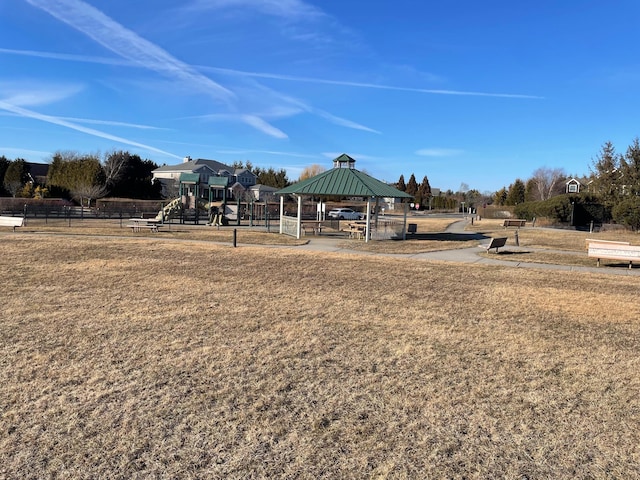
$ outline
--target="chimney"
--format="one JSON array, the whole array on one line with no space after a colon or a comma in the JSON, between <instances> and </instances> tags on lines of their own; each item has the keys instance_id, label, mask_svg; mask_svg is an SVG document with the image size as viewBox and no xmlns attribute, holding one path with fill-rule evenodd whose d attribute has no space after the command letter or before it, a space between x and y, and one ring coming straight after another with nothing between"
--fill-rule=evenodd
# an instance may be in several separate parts
<instances>
[{"instance_id":1,"label":"chimney","mask_svg":"<svg viewBox=\"0 0 640 480\"><path fill-rule=\"evenodd\" d=\"M191 161L191 157L189 156L185 156L183 160L184 163Z\"/></svg>"}]
</instances>

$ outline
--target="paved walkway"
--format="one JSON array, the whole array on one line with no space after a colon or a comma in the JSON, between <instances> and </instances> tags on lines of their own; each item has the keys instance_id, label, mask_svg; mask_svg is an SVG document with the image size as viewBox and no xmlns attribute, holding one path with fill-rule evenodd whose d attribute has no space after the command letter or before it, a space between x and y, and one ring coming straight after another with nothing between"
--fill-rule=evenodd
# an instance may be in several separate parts
<instances>
[{"instance_id":1,"label":"paved walkway","mask_svg":"<svg viewBox=\"0 0 640 480\"><path fill-rule=\"evenodd\" d=\"M342 248L340 244L344 245L344 239L318 236L319 237L307 237L310 241L304 245L292 247L298 249L316 251L335 252L364 255L380 255L401 258L408 258L420 260L427 260L449 262L482 264L487 265L497 265L515 268L533 268L542 270L586 272L633 276L640 276L640 268L614 267L586 267L511 261L490 258L479 254L485 251L477 246L468 248L445 250L412 254L383 254ZM469 222L464 220L453 223L448 227L445 233L474 237L478 235L476 232L465 230ZM555 250L530 248L523 249L519 247L509 246L509 250L515 250L559 252Z\"/></svg>"}]
</instances>

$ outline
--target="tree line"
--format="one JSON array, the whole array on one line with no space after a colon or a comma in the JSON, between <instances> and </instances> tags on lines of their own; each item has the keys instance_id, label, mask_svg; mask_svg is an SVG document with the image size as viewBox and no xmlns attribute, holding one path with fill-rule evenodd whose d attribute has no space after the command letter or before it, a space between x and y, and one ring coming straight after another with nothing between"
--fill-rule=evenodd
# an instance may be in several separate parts
<instances>
[{"instance_id":1,"label":"tree line","mask_svg":"<svg viewBox=\"0 0 640 480\"><path fill-rule=\"evenodd\" d=\"M101 156L100 154L83 154L72 151L58 151L51 156L46 180L40 182L31 174L30 163L21 158L10 160L4 156L0 156L0 196L31 198L57 197L73 199L83 205L91 206L92 201L106 196L135 199L162 199L162 186L158 180L153 181L153 171L159 166L153 161L125 151L113 151ZM291 184L284 169L254 167L250 162L235 162L233 168L245 168L255 174L259 183L277 188L283 188Z\"/></svg>"},{"instance_id":2,"label":"tree line","mask_svg":"<svg viewBox=\"0 0 640 480\"><path fill-rule=\"evenodd\" d=\"M141 199L160 199L161 186L158 181L152 182L152 171L158 167L155 162L125 151L113 151L101 157L97 154L82 154L70 151L65 152L59 151L52 155L45 181L39 183L31 174L29 162L21 158L10 161L5 156L0 157L0 177L4 195L10 195L16 197L28 197L43 198L49 196L71 198L82 204L87 203L90 207L92 200L106 196L123 197Z\"/></svg>"}]
</instances>

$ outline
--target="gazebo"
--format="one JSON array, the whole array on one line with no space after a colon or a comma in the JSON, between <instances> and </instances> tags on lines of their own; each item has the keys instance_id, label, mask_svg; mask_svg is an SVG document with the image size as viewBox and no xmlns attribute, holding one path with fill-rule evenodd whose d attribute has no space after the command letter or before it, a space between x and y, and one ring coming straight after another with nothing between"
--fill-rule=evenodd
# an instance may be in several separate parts
<instances>
[{"instance_id":1,"label":"gazebo","mask_svg":"<svg viewBox=\"0 0 640 480\"><path fill-rule=\"evenodd\" d=\"M369 241L371 234L372 217L371 212L372 200L376 207L375 212L376 218L380 198L391 198L412 199L412 196L372 177L355 169L355 159L343 153L333 160L333 168L318 175L291 185L276 192L280 197L280 233L292 235L299 239L302 233L302 201L305 196L310 196L323 198L335 196L342 197L359 197L366 198L367 202L365 241ZM298 204L296 217L284 216L284 195L293 195L297 198ZM406 207L405 205L403 232L406 232Z\"/></svg>"}]
</instances>

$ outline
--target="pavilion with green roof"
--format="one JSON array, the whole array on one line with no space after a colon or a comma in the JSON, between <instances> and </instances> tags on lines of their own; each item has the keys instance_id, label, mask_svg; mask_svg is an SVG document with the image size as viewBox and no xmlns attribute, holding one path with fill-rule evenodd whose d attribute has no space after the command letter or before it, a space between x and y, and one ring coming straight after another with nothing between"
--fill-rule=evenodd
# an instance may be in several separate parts
<instances>
[{"instance_id":1,"label":"pavilion with green roof","mask_svg":"<svg viewBox=\"0 0 640 480\"><path fill-rule=\"evenodd\" d=\"M366 174L355 169L355 159L343 153L333 160L333 168L313 177L298 182L276 192L280 197L280 233L288 234L300 239L302 231L302 201L305 196L325 198L334 196L345 197L361 197L367 199L367 207L365 240L368 241L371 237L371 231L372 221L377 220L378 205L380 198L389 198L412 199L412 196ZM294 195L298 199L297 217L289 217L284 215L284 195ZM375 215L376 219L372 219L371 208L371 203L375 202ZM406 206L405 208L403 232L406 232Z\"/></svg>"}]
</instances>

